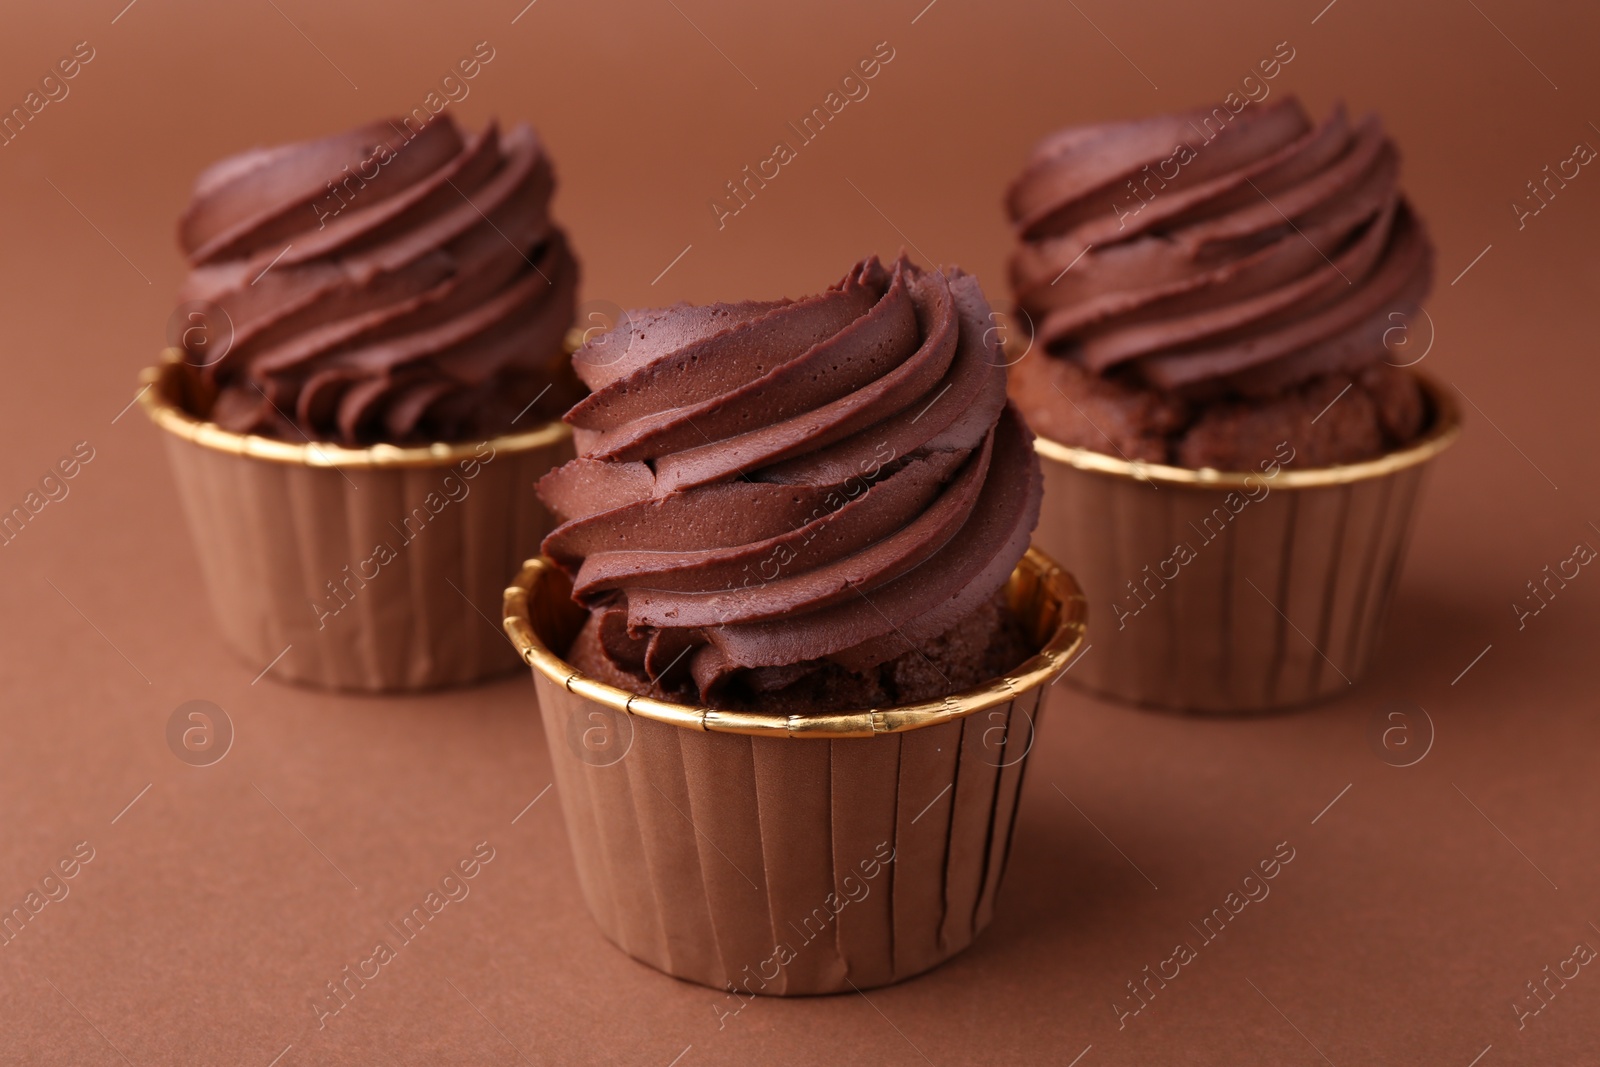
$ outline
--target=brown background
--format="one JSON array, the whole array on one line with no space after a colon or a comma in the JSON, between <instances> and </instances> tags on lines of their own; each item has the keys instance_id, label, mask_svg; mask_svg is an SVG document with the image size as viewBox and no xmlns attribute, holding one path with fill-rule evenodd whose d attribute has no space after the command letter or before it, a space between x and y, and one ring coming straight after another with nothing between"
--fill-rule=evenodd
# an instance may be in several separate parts
<instances>
[{"instance_id":1,"label":"brown background","mask_svg":"<svg viewBox=\"0 0 1600 1067\"><path fill-rule=\"evenodd\" d=\"M1600 147L1599 17L1572 4L1462 0L1397 7L1368 0L994 5L958 0L783 5L721 0L538 1L512 23L523 3L95 2L7 6L0 22L0 99L8 108L81 39L97 56L0 158L0 329L7 383L0 395L0 506L8 510L79 440L96 458L1 554L0 905L9 910L78 840L96 857L0 956L0 1059L36 1063L560 1063L1043 1062L1078 1063L1582 1063L1600 1056L1600 972L1588 967L1519 1032L1511 1001L1582 941L1600 948L1600 803L1593 645L1600 578L1588 569L1520 632L1510 603L1581 540L1597 545L1594 331L1600 175L1588 168L1519 233L1509 201L1581 139ZM550 144L561 181L555 206L584 262L586 296L627 305L806 293L834 281L860 254L898 250L975 270L998 299L1009 240L998 198L1035 138L1061 123L1146 114L1218 98L1285 39L1297 56L1273 84L1320 111L1342 93L1356 109L1380 108L1405 152L1404 181L1439 244L1431 370L1464 392L1469 433L1437 466L1375 674L1344 699L1300 714L1249 721L1197 721L1096 703L1059 687L1034 755L1000 917L972 951L932 975L869 996L752 1004L719 1030L716 993L660 977L603 943L582 909L553 792L549 766L527 678L418 699L350 699L283 687L219 646L155 431L128 404L137 371L156 354L182 268L171 234L192 177L208 161L251 145L323 134L415 105L481 39L497 49L459 113L533 120ZM485 839L496 858L423 935L320 1031L307 1000ZM896 57L828 130L719 233L706 202L885 39ZM1297 858L1145 1011L1120 1030L1111 1004L1282 840ZM238 736L223 761L199 770L174 759L163 732L174 707L194 698L225 707ZM1396 770L1368 746L1368 721L1395 701L1426 709L1437 733L1425 760Z\"/></svg>"}]
</instances>

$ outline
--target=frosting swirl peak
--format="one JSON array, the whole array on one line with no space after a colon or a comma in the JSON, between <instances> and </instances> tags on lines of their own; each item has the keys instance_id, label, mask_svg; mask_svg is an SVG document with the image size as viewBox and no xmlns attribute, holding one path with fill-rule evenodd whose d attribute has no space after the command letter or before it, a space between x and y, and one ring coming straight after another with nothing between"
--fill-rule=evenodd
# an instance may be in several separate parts
<instances>
[{"instance_id":1,"label":"frosting swirl peak","mask_svg":"<svg viewBox=\"0 0 1600 1067\"><path fill-rule=\"evenodd\" d=\"M990 328L990 310L975 279L961 272L920 270L903 257L890 266L868 258L828 291L805 299L635 311L573 360L593 394L569 411L581 455L540 482L540 495L564 522L544 542L544 551L574 577L574 598L590 608L608 659L667 687L693 685L708 702L737 684L747 692L775 691L827 663L856 672L888 661L943 633L994 596L1023 554L1036 521L1042 484L1031 434L1005 400L1005 371Z\"/></svg>"}]
</instances>

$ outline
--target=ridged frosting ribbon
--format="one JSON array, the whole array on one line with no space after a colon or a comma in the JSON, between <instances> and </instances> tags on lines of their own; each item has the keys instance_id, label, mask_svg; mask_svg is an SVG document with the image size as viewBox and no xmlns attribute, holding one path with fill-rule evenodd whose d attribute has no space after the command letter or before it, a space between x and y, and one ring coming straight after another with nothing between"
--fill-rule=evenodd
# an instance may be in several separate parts
<instances>
[{"instance_id":1,"label":"ridged frosting ribbon","mask_svg":"<svg viewBox=\"0 0 1600 1067\"><path fill-rule=\"evenodd\" d=\"M1009 191L1006 205L1022 243L1011 261L1012 287L1041 344L1097 373L1125 375L1152 387L1176 392L1266 395L1321 374L1353 371L1384 356L1384 331L1409 321L1430 284L1432 251L1424 230L1398 189L1399 154L1375 115L1351 124L1341 105L1320 125L1313 125L1296 99L1231 112L1224 107L1130 122L1077 127L1046 138Z\"/></svg>"},{"instance_id":2,"label":"ridged frosting ribbon","mask_svg":"<svg viewBox=\"0 0 1600 1067\"><path fill-rule=\"evenodd\" d=\"M580 457L542 479L539 493L564 522L544 542L544 551L575 578L574 597L598 613L606 656L657 681L685 669L706 699L735 676L756 691L785 687L826 660L856 671L887 661L942 633L996 593L1024 553L1038 513L1041 479L1030 433L1006 401L1004 364L993 338L990 309L975 279L961 272L921 270L903 258L889 266L868 258L828 291L802 300L686 306L630 313L613 333L593 340L610 361L574 357L591 394L565 416L575 426Z\"/></svg>"},{"instance_id":3,"label":"ridged frosting ribbon","mask_svg":"<svg viewBox=\"0 0 1600 1067\"><path fill-rule=\"evenodd\" d=\"M460 440L505 432L541 391L553 386L557 413L575 397L561 343L572 320L578 266L548 212L554 176L540 139L524 124L502 136L494 123L470 136L446 113L421 126L383 120L325 139L246 151L202 172L180 224L180 242L192 266L179 298L225 311L206 324L210 349L190 353L206 392L213 395L209 416L229 430L353 445ZM222 340L228 344L221 359L212 358Z\"/></svg>"}]
</instances>

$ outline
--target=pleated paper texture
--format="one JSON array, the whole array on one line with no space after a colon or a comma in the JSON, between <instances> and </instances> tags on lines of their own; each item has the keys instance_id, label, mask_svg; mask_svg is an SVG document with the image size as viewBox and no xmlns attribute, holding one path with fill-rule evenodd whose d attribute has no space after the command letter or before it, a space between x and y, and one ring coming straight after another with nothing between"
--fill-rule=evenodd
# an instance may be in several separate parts
<instances>
[{"instance_id":1,"label":"pleated paper texture","mask_svg":"<svg viewBox=\"0 0 1600 1067\"><path fill-rule=\"evenodd\" d=\"M194 421L166 414L158 418L198 560L222 637L250 666L281 678L331 689L391 691L464 684L514 669L520 661L498 625L503 588L553 524L534 491L538 478L573 455L570 436L560 432L523 435L439 450L437 461L384 464L362 456L362 462L336 466L262 458L247 447L254 442L271 455L292 448L228 433L204 423L205 433L193 434ZM350 453L302 446L312 461Z\"/></svg>"},{"instance_id":2,"label":"pleated paper texture","mask_svg":"<svg viewBox=\"0 0 1600 1067\"><path fill-rule=\"evenodd\" d=\"M676 977L743 994L788 995L845 992L889 984L930 969L966 948L991 919L1009 845L1025 758L997 759L996 730L1014 739L1031 738L1043 691L1038 687L983 713L929 727L871 738L791 739L699 731L610 711L536 674L540 707L584 896L603 933L630 955ZM586 755L575 740L586 731L605 731L609 743L629 746L614 763Z\"/></svg>"},{"instance_id":3,"label":"pleated paper texture","mask_svg":"<svg viewBox=\"0 0 1600 1067\"><path fill-rule=\"evenodd\" d=\"M1070 577L1034 549L1012 575L1008 598L1040 652L1010 674L976 689L925 704L872 711L790 716L724 713L647 700L586 679L550 650L564 648L584 617L569 601L570 584L548 561L532 560L506 594L506 626L531 664L555 776L584 898L605 936L634 957L669 974L731 993L733 1006L753 995L823 994L878 987L924 972L965 949L992 919L1012 836L1023 772L1046 687L1082 645L1085 618L1082 597Z\"/></svg>"},{"instance_id":4,"label":"pleated paper texture","mask_svg":"<svg viewBox=\"0 0 1600 1067\"><path fill-rule=\"evenodd\" d=\"M1049 441L1038 442L1045 475L1044 506L1034 542L1078 576L1096 621L1093 645L1066 677L1075 685L1113 699L1194 712L1256 712L1302 704L1345 691L1368 672L1396 588L1426 467L1459 433L1456 407L1429 384L1436 410L1435 428L1413 448L1370 463L1303 473L1286 466L1274 476L1212 487L1175 481L1196 472L1172 471L1173 478L1133 476L1134 466L1094 455L1088 467L1066 461L1083 453Z\"/></svg>"}]
</instances>

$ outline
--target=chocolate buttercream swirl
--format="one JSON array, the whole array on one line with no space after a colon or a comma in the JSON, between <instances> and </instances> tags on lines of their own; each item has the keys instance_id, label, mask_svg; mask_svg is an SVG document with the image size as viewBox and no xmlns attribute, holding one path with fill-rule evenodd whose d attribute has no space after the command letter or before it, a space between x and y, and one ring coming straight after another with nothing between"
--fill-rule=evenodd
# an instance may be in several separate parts
<instances>
[{"instance_id":1,"label":"chocolate buttercream swirl","mask_svg":"<svg viewBox=\"0 0 1600 1067\"><path fill-rule=\"evenodd\" d=\"M1375 115L1352 125L1341 106L1315 127L1295 98L1231 112L1224 107L1144 120L1067 129L1044 140L1008 193L1007 207L1022 242L1010 265L1016 299L1046 349L1076 360L1090 370L1178 393L1265 395L1325 373L1354 371L1383 357L1384 331L1414 313L1430 285L1432 250L1422 225L1398 190L1399 155Z\"/></svg>"},{"instance_id":2,"label":"chocolate buttercream swirl","mask_svg":"<svg viewBox=\"0 0 1600 1067\"><path fill-rule=\"evenodd\" d=\"M578 268L548 210L555 179L542 145L530 126L518 125L502 137L494 123L470 136L446 112L423 126L383 120L319 140L252 150L222 161L200 174L178 232L192 267L179 298L206 308L212 353L221 334L226 353L218 360L190 351L205 414L229 430L353 445L466 440L537 426L582 395L563 355L562 340L572 321ZM543 392L542 410L523 414Z\"/></svg>"},{"instance_id":3,"label":"chocolate buttercream swirl","mask_svg":"<svg viewBox=\"0 0 1600 1067\"><path fill-rule=\"evenodd\" d=\"M690 679L708 702L736 679L752 693L782 688L828 662L855 672L888 661L943 633L997 593L1025 551L1038 514L1042 483L1030 432L1005 399L1005 375L985 297L971 275L917 269L903 257L890 267L868 258L831 289L810 298L631 312L613 334L594 339L593 346L621 358L573 360L593 394L569 411L581 456L542 479L538 492L563 521L544 542L544 551L574 577L574 597L597 614L605 653L614 663L669 686Z\"/></svg>"}]
</instances>

